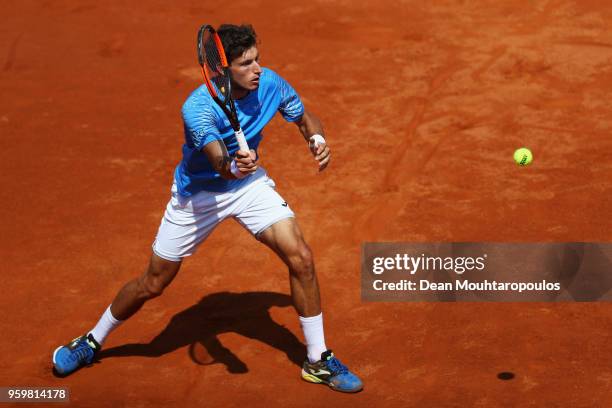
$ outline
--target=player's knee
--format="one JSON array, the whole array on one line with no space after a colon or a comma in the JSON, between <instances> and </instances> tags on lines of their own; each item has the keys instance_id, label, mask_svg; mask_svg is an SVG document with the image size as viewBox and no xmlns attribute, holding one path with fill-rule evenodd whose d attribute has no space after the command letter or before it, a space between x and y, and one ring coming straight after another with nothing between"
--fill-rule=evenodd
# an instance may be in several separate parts
<instances>
[{"instance_id":1,"label":"player's knee","mask_svg":"<svg viewBox=\"0 0 612 408\"><path fill-rule=\"evenodd\" d=\"M161 296L166 286L160 276L154 276L146 274L140 279L140 288L141 296L146 299L150 299Z\"/></svg>"},{"instance_id":2,"label":"player's knee","mask_svg":"<svg viewBox=\"0 0 612 408\"><path fill-rule=\"evenodd\" d=\"M159 258L152 260L146 272L139 278L140 294L143 299L150 299L160 296L176 274L180 267L180 263L164 261Z\"/></svg>"},{"instance_id":3,"label":"player's knee","mask_svg":"<svg viewBox=\"0 0 612 408\"><path fill-rule=\"evenodd\" d=\"M301 279L314 279L314 262L312 253L310 249L306 243L302 243L295 249L294 253L289 256L290 268L290 273Z\"/></svg>"},{"instance_id":4,"label":"player's knee","mask_svg":"<svg viewBox=\"0 0 612 408\"><path fill-rule=\"evenodd\" d=\"M163 292L165 288L160 279L152 278L148 278L150 279L145 279L142 286L144 290L144 296L149 299L154 298L160 296Z\"/></svg>"}]
</instances>

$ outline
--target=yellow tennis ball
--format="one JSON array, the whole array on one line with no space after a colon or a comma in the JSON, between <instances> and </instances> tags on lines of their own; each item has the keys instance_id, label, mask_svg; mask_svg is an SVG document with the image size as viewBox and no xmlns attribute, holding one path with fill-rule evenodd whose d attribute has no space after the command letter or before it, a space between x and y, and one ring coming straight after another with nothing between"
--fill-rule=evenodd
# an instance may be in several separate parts
<instances>
[{"instance_id":1,"label":"yellow tennis ball","mask_svg":"<svg viewBox=\"0 0 612 408\"><path fill-rule=\"evenodd\" d=\"M523 147L518 149L514 152L514 161L520 166L526 166L530 164L532 162L533 158L532 152L527 148Z\"/></svg>"}]
</instances>

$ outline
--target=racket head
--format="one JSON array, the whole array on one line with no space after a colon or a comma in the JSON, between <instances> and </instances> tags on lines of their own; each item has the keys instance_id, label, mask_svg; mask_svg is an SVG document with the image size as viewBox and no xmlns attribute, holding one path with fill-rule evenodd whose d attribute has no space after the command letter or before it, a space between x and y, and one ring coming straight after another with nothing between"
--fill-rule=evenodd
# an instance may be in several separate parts
<instances>
[{"instance_id":1,"label":"racket head","mask_svg":"<svg viewBox=\"0 0 612 408\"><path fill-rule=\"evenodd\" d=\"M213 27L209 25L204 25L199 28L197 39L198 60L201 68L205 83L210 93L213 97L218 99L223 103L228 105L231 101L231 79L229 67L223 46L221 40Z\"/></svg>"}]
</instances>

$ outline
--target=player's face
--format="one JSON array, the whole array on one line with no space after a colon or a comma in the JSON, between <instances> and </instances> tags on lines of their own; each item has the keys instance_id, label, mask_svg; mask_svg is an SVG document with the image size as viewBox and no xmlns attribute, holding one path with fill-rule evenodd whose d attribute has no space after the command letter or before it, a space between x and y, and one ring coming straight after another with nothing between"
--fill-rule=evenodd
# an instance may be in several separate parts
<instances>
[{"instance_id":1,"label":"player's face","mask_svg":"<svg viewBox=\"0 0 612 408\"><path fill-rule=\"evenodd\" d=\"M259 80L262 70L258 62L259 60L259 55L257 47L253 46L245 51L241 56L233 60L230 65L234 89L238 91L246 92L256 90L259 85Z\"/></svg>"}]
</instances>

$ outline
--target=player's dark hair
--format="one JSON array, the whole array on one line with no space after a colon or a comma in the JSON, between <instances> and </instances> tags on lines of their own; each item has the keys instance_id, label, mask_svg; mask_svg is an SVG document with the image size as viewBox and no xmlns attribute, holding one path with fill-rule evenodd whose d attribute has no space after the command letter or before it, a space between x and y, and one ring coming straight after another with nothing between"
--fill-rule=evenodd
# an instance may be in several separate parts
<instances>
[{"instance_id":1,"label":"player's dark hair","mask_svg":"<svg viewBox=\"0 0 612 408\"><path fill-rule=\"evenodd\" d=\"M257 36L252 26L247 24L239 25L241 26L230 24L223 24L216 30L221 40L229 63L243 54L248 49L256 45L257 41Z\"/></svg>"}]
</instances>

